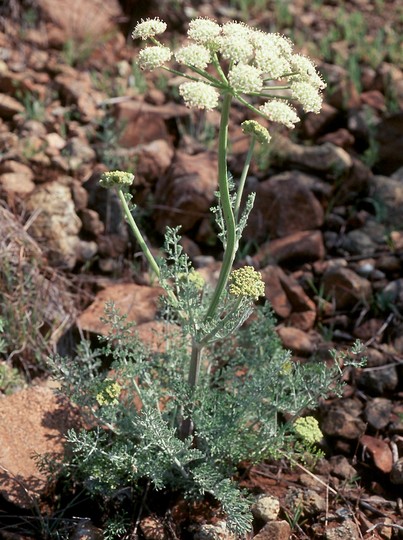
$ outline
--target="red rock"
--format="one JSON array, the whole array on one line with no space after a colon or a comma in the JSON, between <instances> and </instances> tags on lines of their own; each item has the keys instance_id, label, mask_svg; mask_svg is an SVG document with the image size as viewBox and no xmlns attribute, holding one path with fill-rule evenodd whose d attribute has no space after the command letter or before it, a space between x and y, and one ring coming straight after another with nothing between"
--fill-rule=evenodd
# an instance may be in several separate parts
<instances>
[{"instance_id":1,"label":"red rock","mask_svg":"<svg viewBox=\"0 0 403 540\"><path fill-rule=\"evenodd\" d=\"M362 103L368 105L374 109L380 112L384 112L386 109L385 98L383 94L378 90L369 90L361 93L360 98Z\"/></svg>"},{"instance_id":2,"label":"red rock","mask_svg":"<svg viewBox=\"0 0 403 540\"><path fill-rule=\"evenodd\" d=\"M368 302L372 293L371 283L366 279L361 277L351 270L343 267L334 267L325 272L323 279L324 295L334 297L337 309L347 309L353 306L359 302Z\"/></svg>"},{"instance_id":3,"label":"red rock","mask_svg":"<svg viewBox=\"0 0 403 540\"><path fill-rule=\"evenodd\" d=\"M281 278L286 275L280 267L273 265L269 265L260 271L264 282L265 282L265 294L276 314L283 318L287 318L291 314L292 308L290 301L289 301L282 285Z\"/></svg>"},{"instance_id":4,"label":"red rock","mask_svg":"<svg viewBox=\"0 0 403 540\"><path fill-rule=\"evenodd\" d=\"M272 521L268 523L260 530L258 534L253 537L254 540L290 540L291 536L291 530L290 526L287 521Z\"/></svg>"},{"instance_id":5,"label":"red rock","mask_svg":"<svg viewBox=\"0 0 403 540\"><path fill-rule=\"evenodd\" d=\"M6 119L6 120L10 119L18 113L22 113L25 109L23 105L18 101L12 97L5 94L0 94L0 118Z\"/></svg>"},{"instance_id":6,"label":"red rock","mask_svg":"<svg viewBox=\"0 0 403 540\"><path fill-rule=\"evenodd\" d=\"M393 463L393 459L392 452L389 445L381 439L377 438L368 435L364 435L360 437L360 442L364 449L368 451L372 458L376 467L383 473L390 473L392 469Z\"/></svg>"},{"instance_id":7,"label":"red rock","mask_svg":"<svg viewBox=\"0 0 403 540\"><path fill-rule=\"evenodd\" d=\"M314 344L306 333L296 328L290 327L281 327L277 329L277 331L280 337L285 348L290 350L299 355L307 356L313 353L315 349Z\"/></svg>"},{"instance_id":8,"label":"red rock","mask_svg":"<svg viewBox=\"0 0 403 540\"><path fill-rule=\"evenodd\" d=\"M333 144L344 149L349 148L354 144L355 140L354 136L346 128L340 128L335 131L330 132L326 134L318 139L318 143L324 143L328 142Z\"/></svg>"},{"instance_id":9,"label":"red rock","mask_svg":"<svg viewBox=\"0 0 403 540\"><path fill-rule=\"evenodd\" d=\"M109 328L101 319L105 317L105 308L106 302L113 302L115 306L119 311L121 315L127 315L127 321L136 323L139 325L154 320L157 310L157 301L163 292L161 288L138 285L132 283L111 285L100 291L96 296L92 304L77 317L77 325L83 330L96 334L107 335Z\"/></svg>"},{"instance_id":10,"label":"red rock","mask_svg":"<svg viewBox=\"0 0 403 540\"><path fill-rule=\"evenodd\" d=\"M217 188L217 159L215 155L208 152L194 155L190 155L177 151L172 165L166 176L159 179L156 186L155 197L155 204L160 206L156 219L156 227L161 233L165 231L166 226L174 227L180 225L182 233L189 230L209 211L214 199L214 193Z\"/></svg>"},{"instance_id":11,"label":"red rock","mask_svg":"<svg viewBox=\"0 0 403 540\"><path fill-rule=\"evenodd\" d=\"M337 117L339 113L337 109L325 102L322 106L321 110L319 114L309 113L305 116L304 121L304 129L308 137L313 138L317 136L325 127Z\"/></svg>"},{"instance_id":12,"label":"red rock","mask_svg":"<svg viewBox=\"0 0 403 540\"><path fill-rule=\"evenodd\" d=\"M321 231L300 231L285 237L268 242L262 245L257 253L252 259L255 265L261 267L269 263L300 263L313 261L324 258L325 250Z\"/></svg>"},{"instance_id":13,"label":"red rock","mask_svg":"<svg viewBox=\"0 0 403 540\"><path fill-rule=\"evenodd\" d=\"M291 171L274 176L269 179L258 184L256 191L256 198L254 207L250 215L247 228L245 230L244 237L259 242L268 238L283 237L298 231L315 229L323 226L324 214L322 206L308 187L301 176L306 176L301 173Z\"/></svg>"}]
</instances>

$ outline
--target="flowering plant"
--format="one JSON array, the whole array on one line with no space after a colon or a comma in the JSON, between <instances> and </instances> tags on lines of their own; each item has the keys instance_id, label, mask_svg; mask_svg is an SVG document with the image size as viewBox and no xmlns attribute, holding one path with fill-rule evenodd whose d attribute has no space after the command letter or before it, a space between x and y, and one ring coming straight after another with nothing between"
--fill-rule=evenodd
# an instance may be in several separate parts
<instances>
[{"instance_id":1,"label":"flowering plant","mask_svg":"<svg viewBox=\"0 0 403 540\"><path fill-rule=\"evenodd\" d=\"M256 119L243 122L243 130L252 140L236 190L229 178L227 167L228 126L231 103L235 99L259 118L293 127L299 116L288 100L298 100L306 111L319 111L324 83L310 60L293 52L292 42L276 34L268 34L236 22L220 25L208 19L197 19L190 22L188 33L189 42L173 53L155 37L166 31L166 24L157 18L138 23L132 37L151 41L151 45L139 51L139 64L144 69L151 70L160 67L185 77L178 90L188 106L207 110L221 106L218 152L218 206L213 209L224 248L221 270L216 287L210 291L182 249L177 229L168 229L165 238L165 259L155 260L133 217L129 191L134 175L120 171L105 172L100 179L101 186L116 190L130 226L150 266L166 293L162 298L165 326L162 350L146 350L135 331L111 305L106 308L111 330L104 348L88 360L88 353L63 364L64 388L77 402L90 409L98 424L96 429L70 433L76 468L81 471L92 491L113 494L124 486L139 486L144 479L156 489L168 487L181 490L192 498L210 494L220 502L230 528L241 536L252 527L248 499L242 497L232 478L242 459L253 463L270 456L280 455L293 436L318 437L318 426L311 422L293 423L303 410L327 392L339 370L316 364L297 365L290 361L290 354L281 347L269 307L258 309L253 322L242 328L253 310L255 301L264 296L265 286L260 273L250 266L232 269L239 242L255 197L251 194L241 212L241 201L255 142L266 144L270 141L269 130ZM100 371L99 352L112 358L111 371L105 376ZM183 73L164 65L173 58L186 69ZM265 102L259 106L253 103L260 98Z\"/></svg>"}]
</instances>

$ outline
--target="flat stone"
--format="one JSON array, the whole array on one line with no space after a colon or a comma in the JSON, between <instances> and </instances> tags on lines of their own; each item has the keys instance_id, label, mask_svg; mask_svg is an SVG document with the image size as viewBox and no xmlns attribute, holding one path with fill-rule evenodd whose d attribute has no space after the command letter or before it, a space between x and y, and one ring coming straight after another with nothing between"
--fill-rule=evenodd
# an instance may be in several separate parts
<instances>
[{"instance_id":1,"label":"flat stone","mask_svg":"<svg viewBox=\"0 0 403 540\"><path fill-rule=\"evenodd\" d=\"M285 237L273 240L262 244L256 255L252 259L255 265L262 268L268 264L284 264L310 262L319 260L324 258L325 254L325 250L322 233L319 231L300 231Z\"/></svg>"},{"instance_id":2,"label":"flat stone","mask_svg":"<svg viewBox=\"0 0 403 540\"><path fill-rule=\"evenodd\" d=\"M110 327L100 320L105 317L105 306L107 302L113 302L115 307L118 309L121 315L127 315L127 321L136 323L138 325L154 320L157 310L157 301L163 292L161 288L137 285L132 283L111 285L100 291L96 296L92 304L79 315L77 319L77 325L83 330L96 334L107 335Z\"/></svg>"},{"instance_id":3,"label":"flat stone","mask_svg":"<svg viewBox=\"0 0 403 540\"><path fill-rule=\"evenodd\" d=\"M360 531L358 527L355 522L350 519L346 519L342 524L331 527L327 527L324 536L325 540L361 540L362 536Z\"/></svg>"},{"instance_id":4,"label":"flat stone","mask_svg":"<svg viewBox=\"0 0 403 540\"><path fill-rule=\"evenodd\" d=\"M32 175L23 173L15 172L3 173L5 174L0 175L0 184L3 190L6 194L6 196L17 195L24 196L28 194L32 193L35 188L35 184L32 180Z\"/></svg>"},{"instance_id":5,"label":"flat stone","mask_svg":"<svg viewBox=\"0 0 403 540\"><path fill-rule=\"evenodd\" d=\"M341 437L345 439L352 440L358 439L365 432L366 424L355 414L353 414L344 409L342 405L338 402L335 402L323 410L323 417L320 425L321 429L325 435L333 437Z\"/></svg>"},{"instance_id":6,"label":"flat stone","mask_svg":"<svg viewBox=\"0 0 403 540\"><path fill-rule=\"evenodd\" d=\"M277 331L285 348L290 350L299 355L307 356L313 353L315 349L314 345L312 341L306 333L296 328L291 327L281 327L277 329Z\"/></svg>"}]
</instances>

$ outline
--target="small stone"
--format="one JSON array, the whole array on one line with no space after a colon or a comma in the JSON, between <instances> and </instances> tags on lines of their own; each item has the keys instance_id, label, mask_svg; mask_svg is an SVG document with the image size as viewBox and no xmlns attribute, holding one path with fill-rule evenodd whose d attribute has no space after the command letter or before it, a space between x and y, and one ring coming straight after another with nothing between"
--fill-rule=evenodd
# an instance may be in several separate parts
<instances>
[{"instance_id":1,"label":"small stone","mask_svg":"<svg viewBox=\"0 0 403 540\"><path fill-rule=\"evenodd\" d=\"M348 232L342 239L340 246L341 248L346 250L348 253L369 256L373 255L376 249L376 245L368 235L364 232L357 229Z\"/></svg>"},{"instance_id":2,"label":"small stone","mask_svg":"<svg viewBox=\"0 0 403 540\"><path fill-rule=\"evenodd\" d=\"M326 499L316 491L311 489L300 489L296 488L291 490L287 493L286 500L287 504L289 505L292 511L300 511L302 516L314 516L326 510Z\"/></svg>"},{"instance_id":3,"label":"small stone","mask_svg":"<svg viewBox=\"0 0 403 540\"><path fill-rule=\"evenodd\" d=\"M368 365L368 368L363 368L357 379L357 383L359 387L364 388L373 395L383 395L388 392L394 391L397 387L399 383L399 378L396 366L392 365L384 365L375 370L371 369Z\"/></svg>"},{"instance_id":4,"label":"small stone","mask_svg":"<svg viewBox=\"0 0 403 540\"><path fill-rule=\"evenodd\" d=\"M359 302L365 302L369 301L372 291L370 282L366 279L361 277L351 270L347 268L340 267L336 267L325 272L323 279L324 295L334 297L337 309L347 309L352 307Z\"/></svg>"},{"instance_id":5,"label":"small stone","mask_svg":"<svg viewBox=\"0 0 403 540\"><path fill-rule=\"evenodd\" d=\"M321 429L325 435L333 437L341 437L345 439L352 440L358 439L365 431L366 425L358 416L354 411L349 412L343 408L343 406L339 399L324 409L324 415L321 424Z\"/></svg>"},{"instance_id":6,"label":"small stone","mask_svg":"<svg viewBox=\"0 0 403 540\"><path fill-rule=\"evenodd\" d=\"M365 408L365 417L370 426L377 430L385 428L389 424L392 410L392 403L389 399L383 398L375 398L368 401Z\"/></svg>"},{"instance_id":7,"label":"small stone","mask_svg":"<svg viewBox=\"0 0 403 540\"><path fill-rule=\"evenodd\" d=\"M25 196L33 192L35 188L35 184L32 180L32 175L30 174L27 175L23 173L15 172L10 172L0 175L0 184L2 189L6 194L10 195L17 194L15 195Z\"/></svg>"},{"instance_id":8,"label":"small stone","mask_svg":"<svg viewBox=\"0 0 403 540\"><path fill-rule=\"evenodd\" d=\"M265 266L270 263L275 263L280 264L309 262L323 259L325 254L325 248L323 242L323 237L321 231L301 231L290 235L262 244L256 255L252 259L253 263L259 267Z\"/></svg>"},{"instance_id":9,"label":"small stone","mask_svg":"<svg viewBox=\"0 0 403 540\"><path fill-rule=\"evenodd\" d=\"M342 524L331 528L327 526L325 533L325 540L361 540L362 537L359 529L355 522L350 519L346 519Z\"/></svg>"},{"instance_id":10,"label":"small stone","mask_svg":"<svg viewBox=\"0 0 403 540\"><path fill-rule=\"evenodd\" d=\"M390 479L393 484L398 485L403 485L403 457L399 459L393 464L393 466L390 475Z\"/></svg>"},{"instance_id":11,"label":"small stone","mask_svg":"<svg viewBox=\"0 0 403 540\"><path fill-rule=\"evenodd\" d=\"M80 212L79 216L81 220L83 226L83 230L95 236L99 236L100 234L104 233L105 228L103 223L100 219L99 214L94 210L89 209L85 208Z\"/></svg>"},{"instance_id":12,"label":"small stone","mask_svg":"<svg viewBox=\"0 0 403 540\"><path fill-rule=\"evenodd\" d=\"M220 521L215 524L203 524L198 527L193 536L194 540L235 540L235 536L229 532L225 521Z\"/></svg>"},{"instance_id":13,"label":"small stone","mask_svg":"<svg viewBox=\"0 0 403 540\"><path fill-rule=\"evenodd\" d=\"M289 349L298 355L304 356L308 356L312 354L315 349L314 345L309 337L306 333L302 331L297 328L289 327L280 327L277 331L285 348Z\"/></svg>"},{"instance_id":14,"label":"small stone","mask_svg":"<svg viewBox=\"0 0 403 540\"><path fill-rule=\"evenodd\" d=\"M267 523L253 538L253 540L290 540L291 536L291 530L290 526L288 522L283 520L273 521Z\"/></svg>"},{"instance_id":15,"label":"small stone","mask_svg":"<svg viewBox=\"0 0 403 540\"><path fill-rule=\"evenodd\" d=\"M331 472L334 475L338 477L346 480L350 480L356 476L357 472L352 465L351 465L346 457L341 455L335 455L330 458Z\"/></svg>"},{"instance_id":16,"label":"small stone","mask_svg":"<svg viewBox=\"0 0 403 540\"><path fill-rule=\"evenodd\" d=\"M381 439L377 438L367 435L363 435L360 439L360 443L364 448L371 456L375 465L381 472L386 473L390 473L392 469L393 462L393 458L392 453L390 447L386 442Z\"/></svg>"},{"instance_id":17,"label":"small stone","mask_svg":"<svg viewBox=\"0 0 403 540\"><path fill-rule=\"evenodd\" d=\"M131 283L110 285L98 293L91 305L82 312L77 319L77 325L83 330L97 334L106 335L109 327L99 319L105 316L105 306L106 302L112 302L122 315L127 315L127 322L133 322L140 324L154 320L157 310L157 301L162 293L162 289L154 287L144 286Z\"/></svg>"},{"instance_id":18,"label":"small stone","mask_svg":"<svg viewBox=\"0 0 403 540\"><path fill-rule=\"evenodd\" d=\"M0 118L8 120L17 114L25 111L24 106L18 101L14 98L8 95L4 94L0 94Z\"/></svg>"},{"instance_id":19,"label":"small stone","mask_svg":"<svg viewBox=\"0 0 403 540\"><path fill-rule=\"evenodd\" d=\"M262 495L254 502L251 509L254 517L265 522L276 520L278 516L280 509L280 502L276 497L268 495Z\"/></svg>"},{"instance_id":20,"label":"small stone","mask_svg":"<svg viewBox=\"0 0 403 540\"><path fill-rule=\"evenodd\" d=\"M141 520L140 524L140 528L144 536L145 540L165 540L166 536L164 524L161 519L154 516L147 516Z\"/></svg>"}]
</instances>

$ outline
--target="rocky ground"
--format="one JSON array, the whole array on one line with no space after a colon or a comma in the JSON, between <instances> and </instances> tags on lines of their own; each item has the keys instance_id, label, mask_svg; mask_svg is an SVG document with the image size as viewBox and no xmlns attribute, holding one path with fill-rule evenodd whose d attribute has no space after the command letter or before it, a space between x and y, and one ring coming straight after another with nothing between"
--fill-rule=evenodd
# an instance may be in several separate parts
<instances>
[{"instance_id":1,"label":"rocky ground","mask_svg":"<svg viewBox=\"0 0 403 540\"><path fill-rule=\"evenodd\" d=\"M84 502L63 514L61 493L51 492L32 458L33 452L62 451L62 433L75 422L75 412L54 397L43 358L56 351L68 354L80 334L96 335L104 331L99 319L106 299L113 299L138 325L144 340L152 339L158 292L149 281L145 262L127 229L117 199L97 185L101 172L116 168L135 171L135 200L140 209L138 220L157 253L165 227L182 224L183 245L197 267L213 280L219 268L220 251L209 215L216 187L216 141L219 113L193 114L178 99L174 78L156 73L146 77L135 66L136 45L127 37L131 22L142 16L164 15L174 29L169 38L178 42L183 38L188 18L201 14L227 20L249 11L254 23L269 31L280 27L314 57L329 86L320 115L307 114L293 134L277 130L269 152L257 151L246 189L258 193L238 263L247 261L261 271L284 345L293 352L295 359L327 361L331 347L344 349L360 338L366 347L367 367L347 374L344 397L322 402L317 413L324 436L325 457L314 469L292 468L285 462L266 463L246 470L240 482L261 497L255 505L255 539L389 539L403 537L403 216L403 86L401 43L402 14L397 3L357 1L339 7L338 2L294 3L284 10L278 2L261 11L245 2L226 4L164 2L156 12L153 2L89 2L84 14L81 2L12 1L0 13L0 254L0 311L4 327L4 343L0 343L0 538L60 538L61 523L71 531L71 538L101 538L99 511ZM192 519L183 501L171 501L165 514L152 509L138 521L141 539L179 538L179 524L187 523L187 538L230 538L210 505L193 508ZM230 169L235 177L240 173L248 143L239 126L246 112L234 108L230 125L231 153Z\"/></svg>"}]
</instances>

